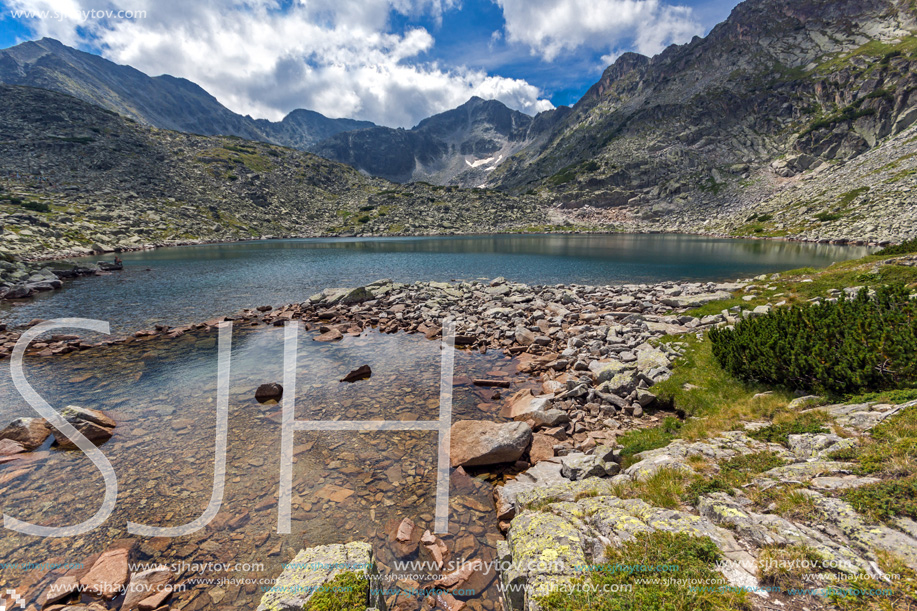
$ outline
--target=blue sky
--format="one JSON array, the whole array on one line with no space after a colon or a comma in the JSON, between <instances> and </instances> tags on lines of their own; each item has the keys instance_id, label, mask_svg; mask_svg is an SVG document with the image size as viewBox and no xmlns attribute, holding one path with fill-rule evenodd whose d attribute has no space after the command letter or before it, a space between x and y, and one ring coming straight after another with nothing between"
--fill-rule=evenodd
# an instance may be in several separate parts
<instances>
[{"instance_id":1,"label":"blue sky","mask_svg":"<svg viewBox=\"0 0 917 611\"><path fill-rule=\"evenodd\" d=\"M578 100L620 53L634 50L651 56L669 44L686 42L726 18L738 0L443 0L214 0L190 4L185 0L132 0L130 4L100 0L1 0L0 46L6 47L45 35L154 75L166 73L194 80L235 111L277 120L294 108L309 108L331 116L348 116L406 128L427 116L456 106L472 95L497 99L529 114ZM144 11L141 18L97 17L77 10ZM34 11L32 18L13 18L12 11ZM40 14L63 6L70 9L62 15Z\"/></svg>"}]
</instances>

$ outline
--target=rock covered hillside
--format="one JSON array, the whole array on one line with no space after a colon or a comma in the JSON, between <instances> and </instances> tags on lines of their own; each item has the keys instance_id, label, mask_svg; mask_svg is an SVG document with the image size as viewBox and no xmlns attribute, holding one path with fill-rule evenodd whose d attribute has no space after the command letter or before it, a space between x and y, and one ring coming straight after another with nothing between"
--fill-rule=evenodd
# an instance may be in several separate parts
<instances>
[{"instance_id":1,"label":"rock covered hillside","mask_svg":"<svg viewBox=\"0 0 917 611\"><path fill-rule=\"evenodd\" d=\"M366 177L350 167L300 151L233 138L205 137L149 128L66 95L39 89L0 85L0 173L3 190L0 194L0 239L5 250L20 254L58 254L202 240L231 240L275 236L473 232L483 226L495 231L544 222L544 214L533 201L481 190L464 191L427 185L402 186Z\"/></svg>"},{"instance_id":2,"label":"rock covered hillside","mask_svg":"<svg viewBox=\"0 0 917 611\"><path fill-rule=\"evenodd\" d=\"M841 165L888 141L917 121L915 66L917 59L917 13L912 2L891 0L749 0L737 6L727 21L715 27L706 38L671 47L652 59L629 53L619 58L574 108L543 140L529 145L494 171L488 183L516 192L538 191L548 201L568 208L591 207L615 210L620 218L652 220L669 229L672 219L709 218L709 213L739 201L729 211L733 227L782 186L785 180ZM852 183L845 192L861 186ZM693 219L686 226L699 227Z\"/></svg>"}]
</instances>

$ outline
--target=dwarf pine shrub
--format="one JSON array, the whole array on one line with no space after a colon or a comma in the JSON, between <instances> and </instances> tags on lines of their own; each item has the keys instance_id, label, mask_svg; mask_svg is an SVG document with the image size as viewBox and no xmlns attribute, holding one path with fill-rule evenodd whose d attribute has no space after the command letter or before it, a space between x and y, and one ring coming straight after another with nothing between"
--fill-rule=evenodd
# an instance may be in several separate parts
<instances>
[{"instance_id":1,"label":"dwarf pine shrub","mask_svg":"<svg viewBox=\"0 0 917 611\"><path fill-rule=\"evenodd\" d=\"M871 297L865 288L852 298L842 297L836 302L778 308L766 315L739 321L733 329L717 329L710 332L713 354L723 368L740 379L781 386L795 390L806 390L838 395L899 388L917 384L917 301L911 299L909 288L900 285L878 288Z\"/></svg>"}]
</instances>

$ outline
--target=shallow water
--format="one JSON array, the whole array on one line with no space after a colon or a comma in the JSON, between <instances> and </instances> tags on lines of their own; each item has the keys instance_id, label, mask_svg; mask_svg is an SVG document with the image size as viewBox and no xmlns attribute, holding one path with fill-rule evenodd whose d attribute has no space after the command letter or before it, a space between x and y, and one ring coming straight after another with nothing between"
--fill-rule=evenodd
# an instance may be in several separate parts
<instances>
[{"instance_id":1,"label":"shallow water","mask_svg":"<svg viewBox=\"0 0 917 611\"><path fill-rule=\"evenodd\" d=\"M135 331L159 323L175 326L230 314L248 307L297 303L327 287L359 286L384 277L403 282L504 277L529 284L592 284L637 283L683 280L721 281L808 266L818 267L867 254L866 248L755 240L733 240L674 235L617 234L611 235L523 235L405 238L282 240L172 248L123 254L126 270L112 275L74 280L65 291L43 294L34 300L14 305L0 303L0 320L18 325L36 318L84 317L110 321L115 332Z\"/></svg>"},{"instance_id":2,"label":"shallow water","mask_svg":"<svg viewBox=\"0 0 917 611\"><path fill-rule=\"evenodd\" d=\"M113 438L101 447L117 473L120 493L115 511L103 526L82 537L37 538L6 531L0 539L0 587L16 587L35 574L4 563L79 563L121 538L135 538L140 544L139 562L211 565L206 570L186 569L181 579L206 580L174 595L184 610L254 608L268 584L261 581L276 577L300 548L322 544L363 540L372 542L384 567L392 568L395 558L387 536L402 518L411 517L420 529L433 529L437 438L435 432L296 432L291 535L276 534L280 449L279 406L256 403L253 392L262 383L282 380L283 328L235 329L230 392L226 490L221 512L206 529L185 537L149 539L127 534L127 521L156 526L178 526L197 518L208 504L213 480L217 355L216 332L189 334L175 340L153 340L26 363L26 376L35 389L57 409L69 404L105 410L119 422ZM311 333L300 333L296 419L348 420L352 419L435 420L439 412L440 346L417 335L368 333L332 344L313 343ZM42 525L60 526L79 523L95 514L105 489L99 472L80 452L61 452L47 445L26 458L0 466L0 508L4 514ZM451 489L450 535L443 537L455 557L493 559L498 532L489 483L454 474ZM504 376L515 381L511 393L529 381L515 376L515 362L500 354L456 351L454 419L499 419L492 389L472 387L471 378ZM12 387L8 361L0 365L0 424L34 413ZM373 366L373 378L349 385L337 381L362 363ZM496 591L492 584L475 599L474 609L495 609ZM250 565L237 571L213 570L213 563Z\"/></svg>"}]
</instances>

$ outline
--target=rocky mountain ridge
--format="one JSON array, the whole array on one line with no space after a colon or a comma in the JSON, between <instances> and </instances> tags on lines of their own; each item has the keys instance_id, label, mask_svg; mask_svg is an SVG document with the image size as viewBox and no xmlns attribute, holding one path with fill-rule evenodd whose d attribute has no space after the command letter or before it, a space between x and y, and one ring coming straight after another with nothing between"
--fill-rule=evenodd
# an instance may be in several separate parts
<instances>
[{"instance_id":1,"label":"rocky mountain ridge","mask_svg":"<svg viewBox=\"0 0 917 611\"><path fill-rule=\"evenodd\" d=\"M346 163L370 174L398 182L424 181L442 185L480 186L487 182L488 175L506 159L534 141L564 115L565 110L548 111L535 118L510 109L500 102L474 97L460 107L428 118L409 130L380 127L341 133L322 142L314 149L316 153L330 159Z\"/></svg>"},{"instance_id":2,"label":"rocky mountain ridge","mask_svg":"<svg viewBox=\"0 0 917 611\"><path fill-rule=\"evenodd\" d=\"M331 119L311 110L294 110L278 123L233 113L201 87L188 80L167 75L151 77L129 66L118 65L99 56L73 49L53 39L43 38L0 51L0 83L38 87L68 94L150 126L203 135L229 135L308 150L322 140L344 131L374 127L374 123L349 119Z\"/></svg>"},{"instance_id":3,"label":"rocky mountain ridge","mask_svg":"<svg viewBox=\"0 0 917 611\"><path fill-rule=\"evenodd\" d=\"M621 219L655 221L665 230L668 219L704 216L742 200L735 220L757 211L756 202L774 195L782 180L842 165L872 149L887 144L917 121L915 66L917 62L917 13L912 3L894 0L828 1L746 0L705 38L670 47L652 59L625 53L542 142L527 146L493 172L488 184L513 192L535 192L561 208L615 209Z\"/></svg>"}]
</instances>

